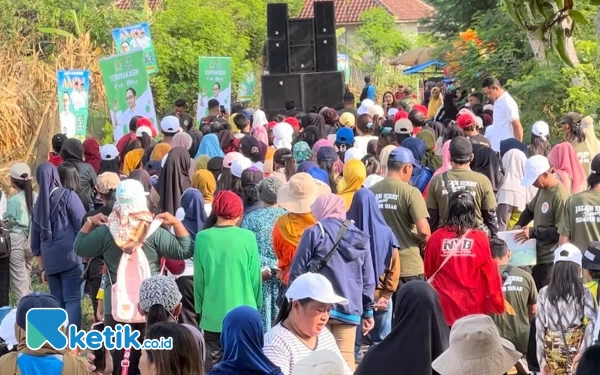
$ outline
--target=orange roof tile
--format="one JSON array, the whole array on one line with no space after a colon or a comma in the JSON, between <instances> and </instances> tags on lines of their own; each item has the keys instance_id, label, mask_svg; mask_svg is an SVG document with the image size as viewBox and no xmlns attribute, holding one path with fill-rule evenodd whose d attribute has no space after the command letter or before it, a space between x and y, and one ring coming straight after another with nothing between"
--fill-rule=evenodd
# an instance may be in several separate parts
<instances>
[{"instance_id":1,"label":"orange roof tile","mask_svg":"<svg viewBox=\"0 0 600 375\"><path fill-rule=\"evenodd\" d=\"M415 21L433 16L434 8L420 0L334 0L335 6L336 23L341 24L360 23L360 16L362 12L378 7L381 7L397 18L395 19L400 22ZM315 1L327 1L325 0L305 0L303 8L297 17L302 18L314 17L314 12L313 5Z\"/></svg>"}]
</instances>

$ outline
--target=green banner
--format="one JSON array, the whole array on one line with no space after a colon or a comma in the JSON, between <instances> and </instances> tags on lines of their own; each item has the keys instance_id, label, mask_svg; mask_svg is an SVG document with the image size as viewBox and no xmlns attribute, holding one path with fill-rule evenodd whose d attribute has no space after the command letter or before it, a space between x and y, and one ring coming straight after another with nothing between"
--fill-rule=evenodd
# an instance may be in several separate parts
<instances>
[{"instance_id":1,"label":"green banner","mask_svg":"<svg viewBox=\"0 0 600 375\"><path fill-rule=\"evenodd\" d=\"M70 138L74 137L84 141L87 135L88 108L89 80L90 75L88 70L58 70L57 75L58 101L59 114L61 133L65 134Z\"/></svg>"},{"instance_id":2,"label":"green banner","mask_svg":"<svg viewBox=\"0 0 600 375\"><path fill-rule=\"evenodd\" d=\"M157 121L152 94L145 65L143 51L137 50L131 52L107 57L100 60L100 68L110 110L115 142L122 136L129 132L129 122L133 116L141 116L149 118L157 129Z\"/></svg>"},{"instance_id":3,"label":"green banner","mask_svg":"<svg viewBox=\"0 0 600 375\"><path fill-rule=\"evenodd\" d=\"M208 101L212 99L218 100L219 105L223 106L228 113L230 112L231 102L231 57L199 57L199 85L198 104L197 117L198 121L208 115Z\"/></svg>"},{"instance_id":4,"label":"green banner","mask_svg":"<svg viewBox=\"0 0 600 375\"><path fill-rule=\"evenodd\" d=\"M112 33L115 44L116 45L117 53L126 53L138 49L142 50L146 67L149 74L154 74L159 72L156 55L154 48L148 23L144 22L142 23L119 28L113 29Z\"/></svg>"},{"instance_id":5,"label":"green banner","mask_svg":"<svg viewBox=\"0 0 600 375\"><path fill-rule=\"evenodd\" d=\"M252 71L247 74L245 79L239 84L237 100L239 101L246 102L251 101L253 97L255 89L255 75Z\"/></svg>"}]
</instances>

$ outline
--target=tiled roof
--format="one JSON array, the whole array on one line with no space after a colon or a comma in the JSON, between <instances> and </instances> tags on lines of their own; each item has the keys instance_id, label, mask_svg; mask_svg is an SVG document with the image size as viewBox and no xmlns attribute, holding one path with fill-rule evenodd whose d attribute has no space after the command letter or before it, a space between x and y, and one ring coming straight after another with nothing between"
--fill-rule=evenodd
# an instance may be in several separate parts
<instances>
[{"instance_id":1,"label":"tiled roof","mask_svg":"<svg viewBox=\"0 0 600 375\"><path fill-rule=\"evenodd\" d=\"M118 9L127 10L131 9L132 8L134 4L134 0L116 0L115 5ZM162 0L145 0L145 1L151 9L155 9L156 8L160 5L161 1Z\"/></svg>"},{"instance_id":2,"label":"tiled roof","mask_svg":"<svg viewBox=\"0 0 600 375\"><path fill-rule=\"evenodd\" d=\"M415 21L432 16L434 8L419 0L334 0L336 12L336 23L343 24L360 23L360 16L362 12L378 7L382 7L392 15L400 22ZM300 18L309 18L314 16L314 12L313 5L315 1L326 1L324 0L304 0L304 6L298 16Z\"/></svg>"}]
</instances>

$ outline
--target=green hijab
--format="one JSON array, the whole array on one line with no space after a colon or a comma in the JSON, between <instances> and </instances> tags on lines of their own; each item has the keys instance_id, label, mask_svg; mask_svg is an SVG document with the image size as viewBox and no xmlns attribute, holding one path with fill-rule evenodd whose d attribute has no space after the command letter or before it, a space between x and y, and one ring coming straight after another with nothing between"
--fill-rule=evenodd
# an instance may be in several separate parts
<instances>
[{"instance_id":1,"label":"green hijab","mask_svg":"<svg viewBox=\"0 0 600 375\"><path fill-rule=\"evenodd\" d=\"M426 147L426 151L424 156L422 159L422 164L428 167L434 171L438 170L442 165L442 160L441 156L435 154L435 149L434 151L436 141L435 136L432 132L426 129L423 129L418 133L417 138L421 139L425 143Z\"/></svg>"}]
</instances>

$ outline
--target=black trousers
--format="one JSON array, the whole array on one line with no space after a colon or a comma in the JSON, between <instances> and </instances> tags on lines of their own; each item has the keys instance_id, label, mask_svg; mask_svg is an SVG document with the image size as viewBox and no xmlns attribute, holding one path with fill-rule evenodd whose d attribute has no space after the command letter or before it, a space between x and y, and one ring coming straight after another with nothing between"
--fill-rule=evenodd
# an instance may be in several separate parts
<instances>
[{"instance_id":1,"label":"black trousers","mask_svg":"<svg viewBox=\"0 0 600 375\"><path fill-rule=\"evenodd\" d=\"M179 323L189 324L195 327L199 327L199 320L198 316L195 311L194 296L194 285L192 276L183 276L176 279L177 286L182 296L182 311L179 317L178 316Z\"/></svg>"},{"instance_id":2,"label":"black trousers","mask_svg":"<svg viewBox=\"0 0 600 375\"><path fill-rule=\"evenodd\" d=\"M128 375L135 375L139 374L139 368L138 368L141 355L141 350L131 350L130 355L129 362ZM113 368L113 375L121 375L121 361L123 360L124 350L114 350L110 352L113 359L114 370ZM140 336L138 339L140 345L143 343L145 334L145 323L138 323L134 324L130 324L132 330L140 331ZM117 324L123 324L118 322L113 319L112 315L108 315L104 314L104 321L106 326L109 326L114 329Z\"/></svg>"},{"instance_id":3,"label":"black trousers","mask_svg":"<svg viewBox=\"0 0 600 375\"><path fill-rule=\"evenodd\" d=\"M221 334L219 333L204 331L204 336L206 347L212 361L214 367L223 360L223 352L220 339Z\"/></svg>"},{"instance_id":4,"label":"black trousers","mask_svg":"<svg viewBox=\"0 0 600 375\"><path fill-rule=\"evenodd\" d=\"M548 285L550 277L553 267L553 262L548 264L540 264L533 266L532 272L532 276L535 282L538 291L544 287Z\"/></svg>"},{"instance_id":5,"label":"black trousers","mask_svg":"<svg viewBox=\"0 0 600 375\"><path fill-rule=\"evenodd\" d=\"M10 281L10 257L7 257L0 259L0 307L9 306Z\"/></svg>"}]
</instances>

